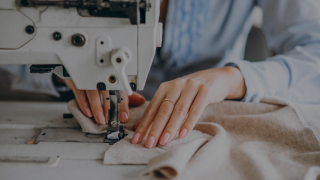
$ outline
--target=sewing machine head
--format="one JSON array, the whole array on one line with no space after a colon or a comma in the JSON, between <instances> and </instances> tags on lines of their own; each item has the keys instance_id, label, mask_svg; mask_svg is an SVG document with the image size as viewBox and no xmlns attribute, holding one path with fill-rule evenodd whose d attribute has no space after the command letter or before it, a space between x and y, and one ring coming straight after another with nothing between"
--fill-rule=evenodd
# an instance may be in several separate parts
<instances>
[{"instance_id":1,"label":"sewing machine head","mask_svg":"<svg viewBox=\"0 0 320 180\"><path fill-rule=\"evenodd\" d=\"M30 73L47 73L52 71L63 79L72 79L78 89L91 90L109 90L110 107L108 121L108 142L113 143L122 138L124 133L119 121L119 105L121 101L121 90L125 90L129 96L133 90L143 90L152 62L156 48L161 46L162 36L162 24L158 23L160 4L160 0L16 0L2 0L0 7L0 64L32 64Z\"/></svg>"},{"instance_id":2,"label":"sewing machine head","mask_svg":"<svg viewBox=\"0 0 320 180\"><path fill-rule=\"evenodd\" d=\"M162 39L162 24L158 23L160 4L160 0L16 0L3 0L0 5L0 64L32 64L31 73L44 73L52 71L61 78L73 80L78 89L93 90L126 90L129 96L133 90L143 90L152 62L156 47L160 47Z\"/></svg>"}]
</instances>

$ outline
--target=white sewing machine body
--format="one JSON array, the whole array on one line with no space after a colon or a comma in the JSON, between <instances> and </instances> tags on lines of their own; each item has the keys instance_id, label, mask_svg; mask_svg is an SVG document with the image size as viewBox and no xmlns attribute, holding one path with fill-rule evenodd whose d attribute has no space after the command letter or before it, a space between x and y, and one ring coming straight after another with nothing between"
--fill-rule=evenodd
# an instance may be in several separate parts
<instances>
[{"instance_id":1,"label":"white sewing machine body","mask_svg":"<svg viewBox=\"0 0 320 180\"><path fill-rule=\"evenodd\" d=\"M160 0L28 0L1 0L0 5L0 64L31 64L31 73L46 73L52 71L63 79L72 79L78 89L93 90L110 90L110 104L120 104L119 90L126 90L129 96L134 89L143 90L154 56L156 48L161 46L162 36L162 24L158 22L160 6ZM106 135L96 136L82 133L75 119L66 119L62 117L63 113L67 113L66 103L22 103L0 102L0 179L125 179L134 177L145 166L106 166L102 164L104 153L110 146L105 140ZM117 125L110 130L119 132L119 105L109 109L109 122L114 121ZM31 139L35 139L37 144L25 144Z\"/></svg>"},{"instance_id":2,"label":"white sewing machine body","mask_svg":"<svg viewBox=\"0 0 320 180\"><path fill-rule=\"evenodd\" d=\"M52 71L63 79L72 79L78 89L95 90L126 90L129 95L133 93L131 89L143 90L152 62L156 48L161 46L162 36L162 24L158 23L160 2L159 0L78 0L71 1L67 0L44 1L42 0L2 0L0 4L0 64L30 64L35 65L31 71L42 73ZM43 6L36 5L36 3L40 4L52 2L51 5ZM79 7L72 7L72 3ZM85 3L92 4L85 7ZM69 7L65 4L69 3ZM117 12L110 12L113 10Z\"/></svg>"}]
</instances>

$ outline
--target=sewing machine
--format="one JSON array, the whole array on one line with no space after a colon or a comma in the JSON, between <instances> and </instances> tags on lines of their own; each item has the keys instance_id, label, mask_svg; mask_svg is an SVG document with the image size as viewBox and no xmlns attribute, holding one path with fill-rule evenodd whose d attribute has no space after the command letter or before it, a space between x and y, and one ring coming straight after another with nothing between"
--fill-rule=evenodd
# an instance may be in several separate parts
<instances>
[{"instance_id":1,"label":"sewing machine","mask_svg":"<svg viewBox=\"0 0 320 180\"><path fill-rule=\"evenodd\" d=\"M158 22L160 6L160 0L2 0L0 4L0 64L31 64L30 73L47 73L52 72L63 79L72 79L78 89L89 90L109 91L110 107L108 121L108 134L116 133L120 130L119 115L119 105L121 101L121 90L125 90L129 96L134 91L143 89L150 69L156 48L161 46L162 36L162 24Z\"/></svg>"}]
</instances>

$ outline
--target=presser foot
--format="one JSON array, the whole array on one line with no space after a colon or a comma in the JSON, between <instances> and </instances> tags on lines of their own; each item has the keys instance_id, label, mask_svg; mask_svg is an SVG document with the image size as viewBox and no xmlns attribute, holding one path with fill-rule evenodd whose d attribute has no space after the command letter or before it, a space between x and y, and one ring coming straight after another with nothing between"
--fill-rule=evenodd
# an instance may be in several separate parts
<instances>
[{"instance_id":1,"label":"presser foot","mask_svg":"<svg viewBox=\"0 0 320 180\"><path fill-rule=\"evenodd\" d=\"M122 125L120 125L119 116L120 104L122 100L121 95L121 91L117 90L110 90L109 92L109 96L108 100L110 101L110 107L109 111L107 135L106 134L104 142L110 144L108 145L112 145L125 137L128 134L125 134L124 129Z\"/></svg>"},{"instance_id":2,"label":"presser foot","mask_svg":"<svg viewBox=\"0 0 320 180\"><path fill-rule=\"evenodd\" d=\"M112 145L117 142L126 137L129 134L125 134L123 126L120 125L119 127L119 131L113 131L115 132L108 131L106 137L105 135L104 143L109 143L109 145Z\"/></svg>"}]
</instances>

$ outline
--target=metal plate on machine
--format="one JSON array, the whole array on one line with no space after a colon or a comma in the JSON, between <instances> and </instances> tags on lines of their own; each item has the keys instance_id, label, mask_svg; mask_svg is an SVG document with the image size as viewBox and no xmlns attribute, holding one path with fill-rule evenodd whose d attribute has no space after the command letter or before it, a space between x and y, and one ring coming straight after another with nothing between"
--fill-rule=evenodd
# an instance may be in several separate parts
<instances>
[{"instance_id":1,"label":"metal plate on machine","mask_svg":"<svg viewBox=\"0 0 320 180\"><path fill-rule=\"evenodd\" d=\"M31 20L27 17L18 11L14 10L8 10L0 9L0 49L16 49L20 48L34 37L36 33L36 29L32 20ZM26 28L30 28L34 31L32 31L28 33L26 32Z\"/></svg>"},{"instance_id":2,"label":"metal plate on machine","mask_svg":"<svg viewBox=\"0 0 320 180\"><path fill-rule=\"evenodd\" d=\"M104 143L105 138L106 134L92 134L84 133L80 130L82 129L74 128L44 128L39 135L36 140L36 143L43 142L68 142L87 143Z\"/></svg>"}]
</instances>

